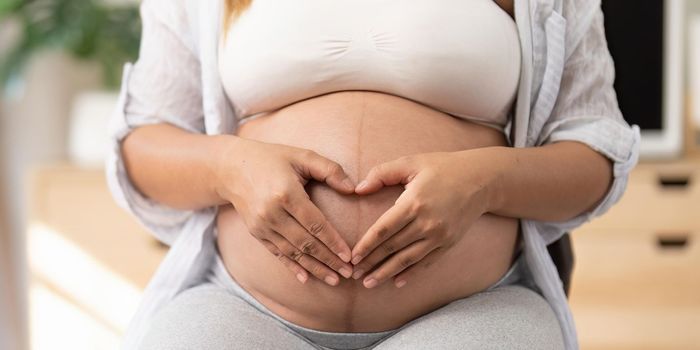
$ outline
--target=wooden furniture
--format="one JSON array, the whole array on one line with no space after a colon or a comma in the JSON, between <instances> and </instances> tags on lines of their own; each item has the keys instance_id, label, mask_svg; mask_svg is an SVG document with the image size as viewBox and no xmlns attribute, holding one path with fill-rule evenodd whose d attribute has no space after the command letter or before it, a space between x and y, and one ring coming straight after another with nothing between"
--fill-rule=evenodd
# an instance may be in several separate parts
<instances>
[{"instance_id":1,"label":"wooden furniture","mask_svg":"<svg viewBox=\"0 0 700 350\"><path fill-rule=\"evenodd\" d=\"M120 338L139 302L142 291L166 252L133 218L115 204L108 191L103 169L82 169L66 164L39 167L31 173L30 215L27 236L27 254L30 268L29 293L30 338L32 349L116 349Z\"/></svg>"},{"instance_id":2,"label":"wooden furniture","mask_svg":"<svg viewBox=\"0 0 700 350\"><path fill-rule=\"evenodd\" d=\"M570 300L578 330L582 349L700 349L700 157L673 162L640 163L631 173L626 193L620 201L603 217L595 219L573 232L572 238L576 258Z\"/></svg>"},{"instance_id":3,"label":"wooden furniture","mask_svg":"<svg viewBox=\"0 0 700 350\"><path fill-rule=\"evenodd\" d=\"M625 196L606 215L587 224L571 234L576 258L570 300L577 326L582 349L700 349L700 157L672 163L642 163L632 172ZM115 348L138 303L142 291L166 251L130 216L115 204L107 190L103 169L81 169L65 164L38 167L32 172L30 222L27 239L30 274L30 334L33 349L104 349Z\"/></svg>"}]
</instances>

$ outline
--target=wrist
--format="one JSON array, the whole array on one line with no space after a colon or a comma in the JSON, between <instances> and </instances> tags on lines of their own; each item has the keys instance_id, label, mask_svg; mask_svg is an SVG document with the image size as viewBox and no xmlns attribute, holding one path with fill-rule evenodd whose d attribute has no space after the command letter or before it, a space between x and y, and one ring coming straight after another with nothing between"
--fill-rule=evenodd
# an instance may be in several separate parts
<instances>
[{"instance_id":1,"label":"wrist","mask_svg":"<svg viewBox=\"0 0 700 350\"><path fill-rule=\"evenodd\" d=\"M237 165L234 156L238 154L240 149L240 137L233 135L215 135L210 137L211 141L210 146L208 150L209 154L206 165L207 175L205 180L209 185L209 191L219 204L225 204L229 203L232 195L230 188L232 183L231 176L236 173L235 169Z\"/></svg>"},{"instance_id":2,"label":"wrist","mask_svg":"<svg viewBox=\"0 0 700 350\"><path fill-rule=\"evenodd\" d=\"M481 189L481 201L484 205L483 209L484 213L501 211L505 204L507 198L504 192L505 186L504 186L506 177L513 171L514 158L513 149L509 147L493 146L495 147L488 147L473 149L467 151L471 158L468 164L478 164L479 174L476 180L479 184Z\"/></svg>"}]
</instances>

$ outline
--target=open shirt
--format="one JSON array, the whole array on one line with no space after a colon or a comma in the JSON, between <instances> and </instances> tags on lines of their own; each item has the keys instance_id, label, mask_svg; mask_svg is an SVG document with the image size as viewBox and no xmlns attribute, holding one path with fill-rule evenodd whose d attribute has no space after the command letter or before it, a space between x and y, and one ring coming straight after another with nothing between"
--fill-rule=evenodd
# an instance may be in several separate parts
<instances>
[{"instance_id":1,"label":"open shirt","mask_svg":"<svg viewBox=\"0 0 700 350\"><path fill-rule=\"evenodd\" d=\"M143 28L140 56L136 64L126 63L118 104L111 120L111 149L105 167L110 190L117 202L131 213L156 237L171 247L145 291L141 304L127 330L123 345L125 349L137 349L154 314L182 291L201 282L216 253L214 232L217 206L194 211L173 209L145 197L136 190L126 172L120 150L121 141L135 128L145 124L169 123L189 131L211 135L235 133L239 119L221 84L217 61L217 52L223 17L223 0L145 0L140 4ZM553 308L563 332L566 349L578 349L574 322L555 265L545 247L565 233L602 214L620 199L625 189L629 173L638 161L640 135L638 126L626 123L619 109L613 85L615 68L606 43L600 0L514 0L515 17L521 46L522 63L516 103L505 129L511 147L534 147L565 140L582 142L614 162L613 182L603 200L593 209L564 222L548 222L520 219L525 260L539 292Z\"/></svg>"}]
</instances>

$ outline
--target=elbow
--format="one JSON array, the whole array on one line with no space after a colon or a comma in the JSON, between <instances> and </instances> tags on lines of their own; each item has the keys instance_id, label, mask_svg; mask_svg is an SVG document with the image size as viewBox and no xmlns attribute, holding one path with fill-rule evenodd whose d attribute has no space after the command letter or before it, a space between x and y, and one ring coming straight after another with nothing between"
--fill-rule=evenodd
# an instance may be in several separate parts
<instances>
[{"instance_id":1,"label":"elbow","mask_svg":"<svg viewBox=\"0 0 700 350\"><path fill-rule=\"evenodd\" d=\"M141 145L148 140L142 140L144 135L141 135L141 128L136 128L124 137L119 146L119 151L123 160L124 168L127 179L134 189L141 195L150 199L152 194L143 190L149 188L149 171L143 168L148 164L145 160L144 149Z\"/></svg>"},{"instance_id":2,"label":"elbow","mask_svg":"<svg viewBox=\"0 0 700 350\"><path fill-rule=\"evenodd\" d=\"M614 166L613 161L584 143L574 142L560 142L549 146L556 153L559 160L562 172L559 177L559 193L555 195L556 206L550 206L545 216L537 219L550 222L566 222L594 211L605 199L613 184L614 178Z\"/></svg>"},{"instance_id":3,"label":"elbow","mask_svg":"<svg viewBox=\"0 0 700 350\"><path fill-rule=\"evenodd\" d=\"M595 159L591 161L592 169L590 179L590 184L586 187L591 189L588 205L581 214L593 211L600 205L607 195L611 188L614 180L614 166L613 161L601 154L591 149L592 154Z\"/></svg>"},{"instance_id":4,"label":"elbow","mask_svg":"<svg viewBox=\"0 0 700 350\"><path fill-rule=\"evenodd\" d=\"M614 180L613 161L600 153L585 145L585 155L581 160L581 164L585 164L582 171L573 185L578 189L574 190L579 194L578 200L570 206L570 210L561 213L555 221L568 221L585 214L595 211L605 199L611 189Z\"/></svg>"}]
</instances>

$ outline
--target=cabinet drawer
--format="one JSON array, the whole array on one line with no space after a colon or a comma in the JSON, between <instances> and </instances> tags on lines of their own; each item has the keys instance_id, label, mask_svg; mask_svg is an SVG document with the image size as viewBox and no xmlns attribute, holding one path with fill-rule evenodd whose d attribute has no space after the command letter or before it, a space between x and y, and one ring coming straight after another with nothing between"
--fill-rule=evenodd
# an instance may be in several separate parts
<instances>
[{"instance_id":1,"label":"cabinet drawer","mask_svg":"<svg viewBox=\"0 0 700 350\"><path fill-rule=\"evenodd\" d=\"M609 231L618 229L644 231L700 231L700 220L697 215L700 211L700 172L694 164L681 167L660 167L642 166L631 173L629 179L626 192L618 203L612 207L608 213L586 224L585 228L597 230L605 230Z\"/></svg>"},{"instance_id":2,"label":"cabinet drawer","mask_svg":"<svg viewBox=\"0 0 700 350\"><path fill-rule=\"evenodd\" d=\"M684 234L673 235L651 232L620 231L612 232L578 231L573 234L573 242L576 258L574 287L588 298L603 298L608 301L613 299L618 303L643 303L647 305L665 305L674 304L683 305L694 304L700 306L700 231Z\"/></svg>"},{"instance_id":3,"label":"cabinet drawer","mask_svg":"<svg viewBox=\"0 0 700 350\"><path fill-rule=\"evenodd\" d=\"M577 324L584 349L697 349L700 345L700 231L672 235L650 231L622 230L608 231L582 230L574 233L572 238L576 257L570 301Z\"/></svg>"}]
</instances>

